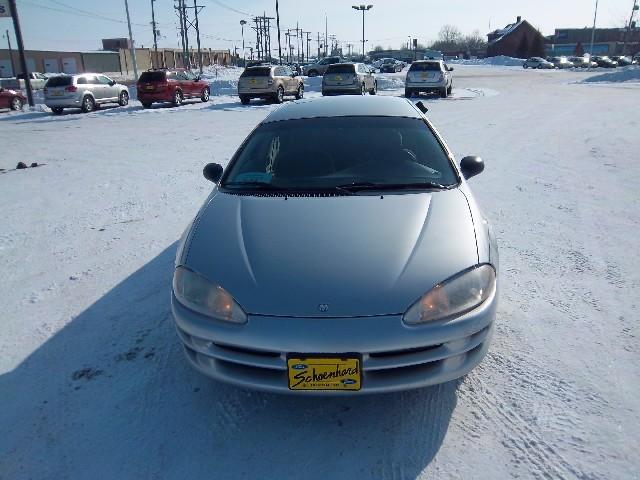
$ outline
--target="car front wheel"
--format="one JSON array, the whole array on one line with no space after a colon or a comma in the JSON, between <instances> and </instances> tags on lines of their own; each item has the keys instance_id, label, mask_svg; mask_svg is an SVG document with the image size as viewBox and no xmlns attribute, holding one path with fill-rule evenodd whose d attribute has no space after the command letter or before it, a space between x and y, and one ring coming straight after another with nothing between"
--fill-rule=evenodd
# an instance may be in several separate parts
<instances>
[{"instance_id":1,"label":"car front wheel","mask_svg":"<svg viewBox=\"0 0 640 480\"><path fill-rule=\"evenodd\" d=\"M128 105L129 101L129 96L127 92L125 91L124 91L120 93L118 104L123 107Z\"/></svg>"},{"instance_id":2,"label":"car front wheel","mask_svg":"<svg viewBox=\"0 0 640 480\"><path fill-rule=\"evenodd\" d=\"M208 102L210 98L210 92L209 88L205 88L202 93L201 96L201 101L204 102Z\"/></svg>"},{"instance_id":3,"label":"car front wheel","mask_svg":"<svg viewBox=\"0 0 640 480\"><path fill-rule=\"evenodd\" d=\"M371 95L376 95L377 93L377 81L375 82L374 83L373 89L370 92Z\"/></svg>"},{"instance_id":4,"label":"car front wheel","mask_svg":"<svg viewBox=\"0 0 640 480\"><path fill-rule=\"evenodd\" d=\"M367 92L366 87L364 83L362 83L361 88L360 94L364 96Z\"/></svg>"},{"instance_id":5,"label":"car front wheel","mask_svg":"<svg viewBox=\"0 0 640 480\"><path fill-rule=\"evenodd\" d=\"M304 85L301 83L298 87L295 97L298 100L302 99L304 95Z\"/></svg>"},{"instance_id":6,"label":"car front wheel","mask_svg":"<svg viewBox=\"0 0 640 480\"><path fill-rule=\"evenodd\" d=\"M440 90L440 94L441 98L447 98L448 94L448 89L445 87Z\"/></svg>"},{"instance_id":7,"label":"car front wheel","mask_svg":"<svg viewBox=\"0 0 640 480\"><path fill-rule=\"evenodd\" d=\"M63 108L61 107L53 107L51 109L54 114L59 115L63 113Z\"/></svg>"},{"instance_id":8,"label":"car front wheel","mask_svg":"<svg viewBox=\"0 0 640 480\"><path fill-rule=\"evenodd\" d=\"M250 97L244 96L240 96L240 100L243 105L248 105L250 102Z\"/></svg>"}]
</instances>

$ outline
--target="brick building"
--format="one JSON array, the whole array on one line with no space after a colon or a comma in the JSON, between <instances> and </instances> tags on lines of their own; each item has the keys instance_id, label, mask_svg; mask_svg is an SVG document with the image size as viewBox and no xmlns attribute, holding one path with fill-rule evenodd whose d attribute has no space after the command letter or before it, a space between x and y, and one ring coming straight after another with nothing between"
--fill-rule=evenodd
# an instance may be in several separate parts
<instances>
[{"instance_id":1,"label":"brick building","mask_svg":"<svg viewBox=\"0 0 640 480\"><path fill-rule=\"evenodd\" d=\"M510 24L503 28L494 31L488 34L487 57L502 55L518 58L527 58L533 56L540 56L544 55L545 41L545 37L534 27L527 21L518 16L515 23Z\"/></svg>"}]
</instances>

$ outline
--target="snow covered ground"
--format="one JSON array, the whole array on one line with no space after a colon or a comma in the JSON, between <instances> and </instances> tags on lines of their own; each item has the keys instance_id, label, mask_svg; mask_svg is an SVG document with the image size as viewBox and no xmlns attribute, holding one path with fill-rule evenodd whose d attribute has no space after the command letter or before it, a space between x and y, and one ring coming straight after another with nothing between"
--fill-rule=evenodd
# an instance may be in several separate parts
<instances>
[{"instance_id":1,"label":"snow covered ground","mask_svg":"<svg viewBox=\"0 0 640 480\"><path fill-rule=\"evenodd\" d=\"M72 113L56 116L40 111L0 114L1 168L12 168L19 160L46 164L38 168L0 173L0 280L2 331L0 346L0 479L181 479L185 478L248 479L501 479L505 478L636 479L640 470L640 358L638 318L640 211L639 84L619 86L577 84L587 72L526 71L520 68L455 65L453 98L427 100L430 117L457 155L478 154L486 160L486 172L470 181L478 199L493 223L501 245L501 300L492 348L483 363L463 380L419 391L359 398L302 398L249 392L208 380L188 367L172 325L168 299L176 241L212 187L200 173L209 160L225 164L248 132L276 106L257 101L245 107L221 88L211 102L143 110L135 100L126 108L104 108L87 115ZM403 87L391 75L381 94L400 95ZM307 96L319 96L316 85Z\"/></svg>"}]
</instances>

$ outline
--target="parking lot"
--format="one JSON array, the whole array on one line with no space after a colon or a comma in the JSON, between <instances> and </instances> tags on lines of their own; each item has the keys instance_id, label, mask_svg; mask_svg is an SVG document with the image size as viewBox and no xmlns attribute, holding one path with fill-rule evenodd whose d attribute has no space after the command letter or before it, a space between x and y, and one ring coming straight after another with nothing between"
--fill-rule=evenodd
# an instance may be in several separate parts
<instances>
[{"instance_id":1,"label":"parking lot","mask_svg":"<svg viewBox=\"0 0 640 480\"><path fill-rule=\"evenodd\" d=\"M104 107L87 115L70 111L56 117L44 109L0 114L2 153L0 157L0 251L3 333L0 337L0 426L0 478L301 478L591 478L636 478L640 467L638 307L640 261L635 253L640 235L638 83L579 83L596 72L530 70L514 67L454 65L453 95L446 99L423 97L428 115L457 157L479 155L486 161L486 172L469 182L498 236L501 258L501 295L493 344L484 362L463 379L423 390L369 397L302 398L250 392L208 380L187 366L172 323L169 301L176 242L211 190L211 184L202 177L202 167L212 160L225 166L243 139L276 106L259 100L244 106L233 93L233 79L213 81L211 101L144 110L134 95L127 108ZM378 74L380 95L403 95L403 74ZM305 98L319 97L319 78L307 80ZM18 161L42 164L39 168L10 171Z\"/></svg>"}]
</instances>

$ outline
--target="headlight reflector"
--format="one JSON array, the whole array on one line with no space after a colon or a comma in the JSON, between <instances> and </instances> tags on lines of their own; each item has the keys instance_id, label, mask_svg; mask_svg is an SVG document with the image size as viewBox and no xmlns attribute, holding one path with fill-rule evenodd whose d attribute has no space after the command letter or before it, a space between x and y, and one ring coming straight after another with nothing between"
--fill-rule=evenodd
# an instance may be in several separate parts
<instances>
[{"instance_id":1,"label":"headlight reflector","mask_svg":"<svg viewBox=\"0 0 640 480\"><path fill-rule=\"evenodd\" d=\"M437 285L424 295L407 310L403 317L403 321L407 324L413 325L460 315L480 305L492 295L496 286L496 276L495 269L490 265L484 264L457 275Z\"/></svg>"},{"instance_id":2,"label":"headlight reflector","mask_svg":"<svg viewBox=\"0 0 640 480\"><path fill-rule=\"evenodd\" d=\"M220 320L239 324L247 321L246 315L231 295L221 287L210 282L200 275L182 266L178 266L175 270L173 280L173 288L175 296L182 304L191 309L204 315Z\"/></svg>"}]
</instances>

